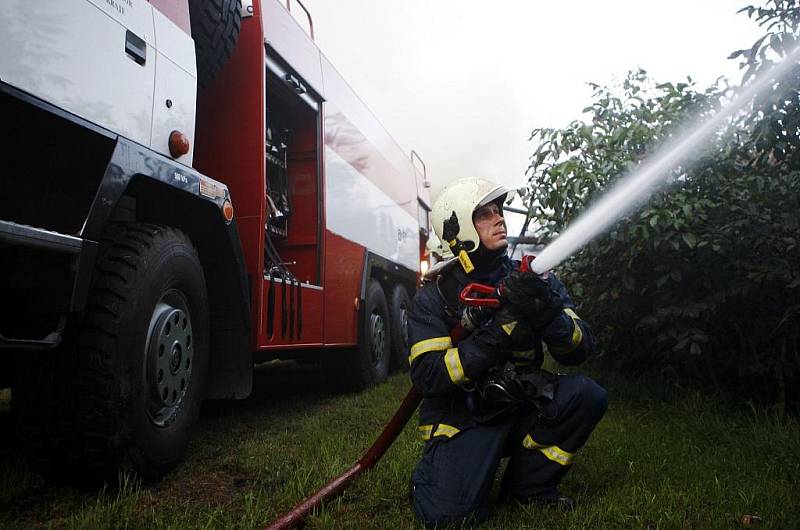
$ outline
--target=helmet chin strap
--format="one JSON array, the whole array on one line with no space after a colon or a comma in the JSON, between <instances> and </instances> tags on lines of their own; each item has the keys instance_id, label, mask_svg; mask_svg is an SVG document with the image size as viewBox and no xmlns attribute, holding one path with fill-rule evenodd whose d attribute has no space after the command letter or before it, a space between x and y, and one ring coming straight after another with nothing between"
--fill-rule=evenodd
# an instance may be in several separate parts
<instances>
[{"instance_id":1,"label":"helmet chin strap","mask_svg":"<svg viewBox=\"0 0 800 530\"><path fill-rule=\"evenodd\" d=\"M458 239L457 235L460 231L459 219L454 210L450 217L444 221L442 237L449 246L454 256L457 256L460 263L465 272L468 274L474 270L474 266L467 253L467 249L465 243Z\"/></svg>"},{"instance_id":2,"label":"helmet chin strap","mask_svg":"<svg viewBox=\"0 0 800 530\"><path fill-rule=\"evenodd\" d=\"M507 250L507 246L502 247L494 250L489 250L481 243L475 251L470 255L475 271L480 273L492 271L498 266L502 259L506 254Z\"/></svg>"}]
</instances>

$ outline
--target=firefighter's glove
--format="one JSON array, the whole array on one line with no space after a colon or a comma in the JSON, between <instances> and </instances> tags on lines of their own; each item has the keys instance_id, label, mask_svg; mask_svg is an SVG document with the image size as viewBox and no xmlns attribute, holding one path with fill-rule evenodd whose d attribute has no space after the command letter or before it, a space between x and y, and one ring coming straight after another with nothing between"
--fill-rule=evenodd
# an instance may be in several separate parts
<instances>
[{"instance_id":1,"label":"firefighter's glove","mask_svg":"<svg viewBox=\"0 0 800 530\"><path fill-rule=\"evenodd\" d=\"M476 328L472 335L474 341L484 354L496 363L504 362L510 358L512 351L529 349L535 333L526 322L522 321L506 308L501 308L494 313L494 318L485 324Z\"/></svg>"},{"instance_id":2,"label":"firefighter's glove","mask_svg":"<svg viewBox=\"0 0 800 530\"><path fill-rule=\"evenodd\" d=\"M535 330L540 330L548 326L563 310L563 303L560 296L551 289L548 282L539 277L536 273L530 272L513 271L507 277L502 280L502 286L500 290L500 298L504 307L512 314L526 323Z\"/></svg>"}]
</instances>

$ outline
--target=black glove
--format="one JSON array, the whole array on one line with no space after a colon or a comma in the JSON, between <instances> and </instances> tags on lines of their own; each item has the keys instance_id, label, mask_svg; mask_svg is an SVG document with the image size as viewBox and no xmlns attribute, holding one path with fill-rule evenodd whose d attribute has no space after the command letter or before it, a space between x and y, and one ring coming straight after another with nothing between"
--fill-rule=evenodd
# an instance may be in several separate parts
<instances>
[{"instance_id":1,"label":"black glove","mask_svg":"<svg viewBox=\"0 0 800 530\"><path fill-rule=\"evenodd\" d=\"M527 272L513 271L507 277L503 279L500 291L500 298L505 307L514 315L527 323L535 330L541 330L551 323L563 310L563 303L560 296L551 290L549 284L535 273Z\"/></svg>"},{"instance_id":2,"label":"black glove","mask_svg":"<svg viewBox=\"0 0 800 530\"><path fill-rule=\"evenodd\" d=\"M489 322L476 328L472 335L475 344L489 357L496 363L504 362L510 358L512 351L530 349L535 333L528 323L520 319L504 306L494 313L494 318Z\"/></svg>"},{"instance_id":3,"label":"black glove","mask_svg":"<svg viewBox=\"0 0 800 530\"><path fill-rule=\"evenodd\" d=\"M510 339L509 335L498 323L491 322L475 329L471 336L474 343L493 364L504 362L511 356Z\"/></svg>"}]
</instances>

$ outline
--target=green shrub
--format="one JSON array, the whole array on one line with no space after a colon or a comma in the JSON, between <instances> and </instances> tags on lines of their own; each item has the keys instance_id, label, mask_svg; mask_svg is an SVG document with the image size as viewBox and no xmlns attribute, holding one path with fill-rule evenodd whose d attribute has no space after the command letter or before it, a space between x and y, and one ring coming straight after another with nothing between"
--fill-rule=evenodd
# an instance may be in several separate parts
<instances>
[{"instance_id":1,"label":"green shrub","mask_svg":"<svg viewBox=\"0 0 800 530\"><path fill-rule=\"evenodd\" d=\"M800 66L758 97L706 146L699 146L691 163L676 168L668 178L671 184L569 260L559 271L581 303L583 316L592 323L601 341L604 360L625 371L655 370L682 384L689 382L712 387L763 404L790 408L800 403L800 355L797 350L800 327ZM607 188L664 142L685 130L686 124L709 115L736 92L721 81L702 91L692 81L656 84L641 70L629 73L617 87L594 86L593 103L583 111L590 118L573 122L563 129L535 129L531 137L538 145L531 158L529 186L525 193L531 215L539 221L538 235L546 240L555 237ZM771 1L772 8L748 7L742 10L763 25L768 33L751 47L734 53L730 58L742 58L744 84L794 47L798 30L798 9L780 0Z\"/></svg>"}]
</instances>

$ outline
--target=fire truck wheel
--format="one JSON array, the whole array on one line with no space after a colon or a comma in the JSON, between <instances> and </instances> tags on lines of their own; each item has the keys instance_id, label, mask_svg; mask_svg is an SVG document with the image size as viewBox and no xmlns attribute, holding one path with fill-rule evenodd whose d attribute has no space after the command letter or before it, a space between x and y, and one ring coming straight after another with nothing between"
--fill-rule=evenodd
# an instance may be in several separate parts
<instances>
[{"instance_id":1,"label":"fire truck wheel","mask_svg":"<svg viewBox=\"0 0 800 530\"><path fill-rule=\"evenodd\" d=\"M401 285L396 285L393 289L390 301L390 305L392 340L392 351L390 368L393 370L404 369L408 369L408 360L409 350L408 337L407 316L411 306L411 299L406 288Z\"/></svg>"},{"instance_id":2,"label":"fire truck wheel","mask_svg":"<svg viewBox=\"0 0 800 530\"><path fill-rule=\"evenodd\" d=\"M241 0L190 0L189 5L191 25L191 31L195 44L198 83L201 88L207 86L216 76L232 53L238 39L241 25Z\"/></svg>"},{"instance_id":3,"label":"fire truck wheel","mask_svg":"<svg viewBox=\"0 0 800 530\"><path fill-rule=\"evenodd\" d=\"M188 443L191 428L198 416L204 396L208 362L208 334L209 312L204 273L195 248L184 233L174 228L156 225L133 224L124 226L99 262L97 275L88 306L87 324L79 348L89 357L101 354L103 362L87 375L87 381L96 395L95 403L100 402L119 418L100 438L106 440L96 449L119 452L123 463L129 465L144 479L157 479L176 465L182 457Z\"/></svg>"},{"instance_id":4,"label":"fire truck wheel","mask_svg":"<svg viewBox=\"0 0 800 530\"><path fill-rule=\"evenodd\" d=\"M44 436L56 436L57 440L43 443L58 448L48 456L63 461L36 466L52 479L54 474L79 474L65 479L70 482L115 481L120 469L133 471L146 480L157 480L178 463L187 447L191 427L198 417L205 390L205 381L208 368L208 331L209 311L203 270L193 245L184 233L171 227L138 223L112 226L106 233L108 237L100 251L82 325L69 349L70 368L59 372L72 374L69 382L54 381L54 389L41 390L56 399L60 427L49 426L40 433ZM29 425L43 424L42 419L34 416Z\"/></svg>"},{"instance_id":5,"label":"fire truck wheel","mask_svg":"<svg viewBox=\"0 0 800 530\"><path fill-rule=\"evenodd\" d=\"M360 324L359 345L349 349L342 355L331 352L323 356L323 366L330 382L337 389L353 391L359 391L384 381L389 371L391 348L391 325L387 301L380 284L372 279L367 288L363 311L363 320Z\"/></svg>"}]
</instances>

